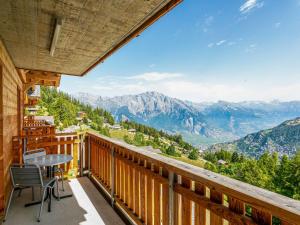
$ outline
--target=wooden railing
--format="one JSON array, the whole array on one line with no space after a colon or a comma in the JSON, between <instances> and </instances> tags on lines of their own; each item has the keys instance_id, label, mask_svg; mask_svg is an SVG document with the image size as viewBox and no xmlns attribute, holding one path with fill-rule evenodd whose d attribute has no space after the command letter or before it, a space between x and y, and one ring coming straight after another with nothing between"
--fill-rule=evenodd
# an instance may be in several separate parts
<instances>
[{"instance_id":1,"label":"wooden railing","mask_svg":"<svg viewBox=\"0 0 300 225\"><path fill-rule=\"evenodd\" d=\"M43 125L39 126L25 127L24 128L22 132L22 136L27 136L31 137L38 136L55 135L56 133L56 127L53 125Z\"/></svg>"},{"instance_id":2,"label":"wooden railing","mask_svg":"<svg viewBox=\"0 0 300 225\"><path fill-rule=\"evenodd\" d=\"M44 133L34 133L30 132L25 135L13 137L13 147L14 163L23 163L22 154L27 151L40 148L44 148L48 154L68 154L73 156L73 160L65 165L61 165L60 167L63 167L66 174L70 171L75 177L82 172L83 166L81 157L85 156L82 152L84 145L83 141L81 139L82 134L72 133Z\"/></svg>"},{"instance_id":3,"label":"wooden railing","mask_svg":"<svg viewBox=\"0 0 300 225\"><path fill-rule=\"evenodd\" d=\"M39 127L48 125L46 121L44 120L37 120L31 119L27 119L25 120L24 121L24 127Z\"/></svg>"},{"instance_id":4,"label":"wooden railing","mask_svg":"<svg viewBox=\"0 0 300 225\"><path fill-rule=\"evenodd\" d=\"M139 148L134 147L122 142L89 132L86 141L86 151L88 155L88 163L90 171L90 177L105 190L113 205L119 207L135 224L160 225L221 225L226 224L234 225L255 224L259 225L282 224L300 224L300 202L260 188L214 173L198 167Z\"/></svg>"}]
</instances>

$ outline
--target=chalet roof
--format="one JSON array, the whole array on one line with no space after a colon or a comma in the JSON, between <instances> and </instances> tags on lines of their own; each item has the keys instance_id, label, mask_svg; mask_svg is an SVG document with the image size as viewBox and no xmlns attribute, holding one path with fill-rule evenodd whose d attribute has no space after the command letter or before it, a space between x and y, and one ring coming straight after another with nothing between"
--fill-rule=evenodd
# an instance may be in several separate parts
<instances>
[{"instance_id":1,"label":"chalet roof","mask_svg":"<svg viewBox=\"0 0 300 225\"><path fill-rule=\"evenodd\" d=\"M133 38L137 36L145 29L180 2L182 0L115 0L103 1L93 0L83 1L79 0L59 1L52 0L42 1L34 0L30 1L12 0L0 0L1 9L0 16L0 37L3 41L16 67L20 69L51 72L60 74L83 75ZM52 48L53 56L49 53Z\"/></svg>"}]
</instances>

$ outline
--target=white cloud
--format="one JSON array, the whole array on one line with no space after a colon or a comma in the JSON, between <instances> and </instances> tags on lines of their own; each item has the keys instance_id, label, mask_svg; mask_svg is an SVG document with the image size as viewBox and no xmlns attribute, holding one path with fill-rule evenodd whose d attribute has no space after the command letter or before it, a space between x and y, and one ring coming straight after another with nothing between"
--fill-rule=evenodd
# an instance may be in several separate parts
<instances>
[{"instance_id":1,"label":"white cloud","mask_svg":"<svg viewBox=\"0 0 300 225\"><path fill-rule=\"evenodd\" d=\"M236 44L236 42L232 41L231 41L226 44L229 46L231 46Z\"/></svg>"},{"instance_id":2,"label":"white cloud","mask_svg":"<svg viewBox=\"0 0 300 225\"><path fill-rule=\"evenodd\" d=\"M139 79L144 76L141 76L137 79L131 79L121 76L104 76L103 79L95 80L93 86L88 82L82 81L78 84L74 84L72 87L71 92L87 92L95 95L108 96L110 97L120 95L137 94L148 91L157 91L169 96L185 100L189 100L195 102L224 100L233 102L249 100L261 100L270 101L276 99L285 101L292 100L300 100L300 82L293 82L291 77L290 82L274 82L271 80L265 80L258 82L254 80L252 82L214 81L207 81L205 82L196 78L192 79L182 75L172 77L163 75L163 77L169 77L168 79L148 79L148 75L146 79ZM174 73L165 72L160 74L174 74ZM159 74L156 72L146 74ZM212 76L211 74L206 76Z\"/></svg>"},{"instance_id":3,"label":"white cloud","mask_svg":"<svg viewBox=\"0 0 300 225\"><path fill-rule=\"evenodd\" d=\"M274 28L276 28L276 29L280 27L281 26L281 22L278 22L274 24Z\"/></svg>"},{"instance_id":4,"label":"white cloud","mask_svg":"<svg viewBox=\"0 0 300 225\"><path fill-rule=\"evenodd\" d=\"M159 81L168 79L173 78L177 78L182 76L181 74L177 73L164 73L154 72L150 72L148 73L144 73L142 74L129 77L127 78L130 79L138 80L151 81Z\"/></svg>"},{"instance_id":5,"label":"white cloud","mask_svg":"<svg viewBox=\"0 0 300 225\"><path fill-rule=\"evenodd\" d=\"M219 46L227 42L225 41L227 40L221 40L215 44L218 46Z\"/></svg>"},{"instance_id":6,"label":"white cloud","mask_svg":"<svg viewBox=\"0 0 300 225\"><path fill-rule=\"evenodd\" d=\"M246 0L246 2L240 6L240 12L243 14L248 13L254 9L256 8L260 8L264 6L264 2L259 0Z\"/></svg>"},{"instance_id":7,"label":"white cloud","mask_svg":"<svg viewBox=\"0 0 300 225\"><path fill-rule=\"evenodd\" d=\"M254 53L252 52L256 51L257 47L257 45L255 44L250 44L245 50L246 53Z\"/></svg>"},{"instance_id":8,"label":"white cloud","mask_svg":"<svg viewBox=\"0 0 300 225\"><path fill-rule=\"evenodd\" d=\"M209 26L213 23L214 19L214 17L212 16L207 16L205 19L204 24L205 22L205 25Z\"/></svg>"},{"instance_id":9,"label":"white cloud","mask_svg":"<svg viewBox=\"0 0 300 225\"><path fill-rule=\"evenodd\" d=\"M196 23L196 27L199 27L203 29L201 30L205 33L208 32L215 19L214 20L214 16L206 16L204 20L205 21L201 21Z\"/></svg>"},{"instance_id":10,"label":"white cloud","mask_svg":"<svg viewBox=\"0 0 300 225\"><path fill-rule=\"evenodd\" d=\"M224 40L221 40L215 43L212 42L207 45L208 48L212 48L216 46L216 47L219 46L223 45L227 43L227 46L232 46L238 44L234 41L229 41L222 39Z\"/></svg>"}]
</instances>

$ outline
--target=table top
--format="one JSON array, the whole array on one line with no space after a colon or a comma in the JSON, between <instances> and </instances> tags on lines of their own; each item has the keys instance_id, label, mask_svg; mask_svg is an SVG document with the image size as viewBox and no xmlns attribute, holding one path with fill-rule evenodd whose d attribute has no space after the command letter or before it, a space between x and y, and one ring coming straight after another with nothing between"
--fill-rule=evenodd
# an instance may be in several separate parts
<instances>
[{"instance_id":1,"label":"table top","mask_svg":"<svg viewBox=\"0 0 300 225\"><path fill-rule=\"evenodd\" d=\"M58 154L46 154L48 155L40 156L35 158L29 159L24 162L27 164L35 164L39 166L53 166L66 163L72 160L74 158L70 155Z\"/></svg>"}]
</instances>

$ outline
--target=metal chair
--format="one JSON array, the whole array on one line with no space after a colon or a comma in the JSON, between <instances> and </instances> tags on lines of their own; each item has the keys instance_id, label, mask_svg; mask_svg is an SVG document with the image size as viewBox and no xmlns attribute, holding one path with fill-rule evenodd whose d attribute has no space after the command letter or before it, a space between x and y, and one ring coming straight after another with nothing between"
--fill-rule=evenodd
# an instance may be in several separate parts
<instances>
[{"instance_id":1,"label":"metal chair","mask_svg":"<svg viewBox=\"0 0 300 225\"><path fill-rule=\"evenodd\" d=\"M46 155L46 150L43 148L38 148L40 149L31 150L24 152L23 157L24 162L26 165L26 160L31 159L42 156ZM56 165L54 168L54 173L58 173L61 180L62 188L61 190L64 191L64 170L62 168L58 168Z\"/></svg>"},{"instance_id":2,"label":"metal chair","mask_svg":"<svg viewBox=\"0 0 300 225\"><path fill-rule=\"evenodd\" d=\"M4 218L5 222L8 212L12 199L14 191L19 188L31 186L32 187L40 187L41 189L42 194L41 199L41 203L37 219L38 222L40 222L40 219L46 192L47 190L51 192L48 192L49 196L49 201L51 202L51 193L52 193L55 183L56 183L58 198L59 194L57 178L43 178L40 168L36 165L12 165L10 168L10 173L12 181L13 187L12 191L11 191L7 207Z\"/></svg>"}]
</instances>

